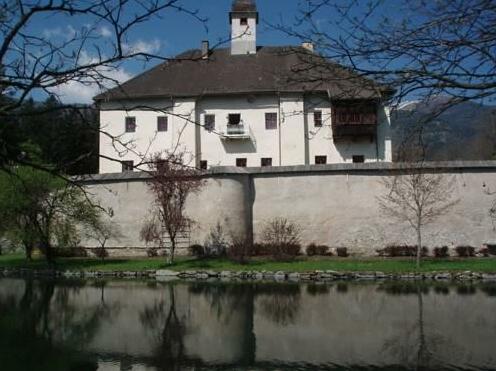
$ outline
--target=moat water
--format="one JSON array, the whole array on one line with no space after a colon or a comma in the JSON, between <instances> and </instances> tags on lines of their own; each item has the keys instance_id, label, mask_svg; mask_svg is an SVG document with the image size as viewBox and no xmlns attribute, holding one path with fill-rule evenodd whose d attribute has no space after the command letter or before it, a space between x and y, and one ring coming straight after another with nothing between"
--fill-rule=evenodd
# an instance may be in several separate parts
<instances>
[{"instance_id":1,"label":"moat water","mask_svg":"<svg viewBox=\"0 0 496 371\"><path fill-rule=\"evenodd\" d=\"M293 284L287 283L221 283L58 280L25 280L0 278L0 371L60 371L127 370L131 371L184 370L496 370L496 284L427 284L390 282L372 283Z\"/></svg>"}]
</instances>

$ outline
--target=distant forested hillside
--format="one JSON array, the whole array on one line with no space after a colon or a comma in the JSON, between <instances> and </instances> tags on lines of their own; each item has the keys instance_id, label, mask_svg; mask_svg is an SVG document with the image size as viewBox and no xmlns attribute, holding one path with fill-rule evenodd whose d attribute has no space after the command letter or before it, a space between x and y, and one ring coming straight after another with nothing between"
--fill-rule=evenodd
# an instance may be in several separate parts
<instances>
[{"instance_id":1,"label":"distant forested hillside","mask_svg":"<svg viewBox=\"0 0 496 371\"><path fill-rule=\"evenodd\" d=\"M9 122L3 122L0 126L0 138L6 148L1 149L6 152L17 151L14 157L35 156L29 150L35 148L36 155L43 163L52 165L65 174L72 175L98 173L99 134L98 113L94 108L88 106L72 107L64 107L54 98L49 98L43 103L27 100L18 110L17 115L12 115ZM19 152L18 148L25 148L25 151Z\"/></svg>"},{"instance_id":2,"label":"distant forested hillside","mask_svg":"<svg viewBox=\"0 0 496 371\"><path fill-rule=\"evenodd\" d=\"M401 108L393 111L391 116L393 131L393 147L396 155L402 145L416 139L419 125L423 122L423 129L422 138L425 145L426 160L433 161L458 160L496 160L496 108L482 105L471 102L464 102L452 106L436 117L430 118L447 101L441 97L427 102L412 102L408 104L403 104ZM397 154L394 160L398 160Z\"/></svg>"}]
</instances>

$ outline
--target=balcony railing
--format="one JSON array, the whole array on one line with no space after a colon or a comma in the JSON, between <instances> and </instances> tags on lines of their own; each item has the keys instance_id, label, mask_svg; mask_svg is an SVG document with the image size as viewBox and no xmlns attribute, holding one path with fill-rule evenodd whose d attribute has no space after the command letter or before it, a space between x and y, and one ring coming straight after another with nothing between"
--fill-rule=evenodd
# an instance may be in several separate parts
<instances>
[{"instance_id":1,"label":"balcony railing","mask_svg":"<svg viewBox=\"0 0 496 371\"><path fill-rule=\"evenodd\" d=\"M372 142L376 136L377 128L377 109L375 103L367 102L363 102L359 104L357 102L353 105L342 105L336 104L333 106L332 127L334 140L349 139L353 138L368 137Z\"/></svg>"},{"instance_id":2,"label":"balcony railing","mask_svg":"<svg viewBox=\"0 0 496 371\"><path fill-rule=\"evenodd\" d=\"M230 124L226 125L225 129L222 133L222 138L225 139L251 139L252 137L252 133L250 128L248 124L245 124L229 125Z\"/></svg>"}]
</instances>

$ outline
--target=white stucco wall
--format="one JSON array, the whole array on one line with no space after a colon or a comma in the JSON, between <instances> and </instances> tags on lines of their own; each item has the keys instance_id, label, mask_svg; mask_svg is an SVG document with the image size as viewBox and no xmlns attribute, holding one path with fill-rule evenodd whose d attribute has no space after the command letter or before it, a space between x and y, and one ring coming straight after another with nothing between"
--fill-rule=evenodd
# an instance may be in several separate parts
<instances>
[{"instance_id":1,"label":"white stucco wall","mask_svg":"<svg viewBox=\"0 0 496 371\"><path fill-rule=\"evenodd\" d=\"M256 17L247 17L247 25L241 25L241 15L233 15L232 19L231 30L231 54L236 55L256 54L256 41L257 25L257 21Z\"/></svg>"},{"instance_id":2,"label":"white stucco wall","mask_svg":"<svg viewBox=\"0 0 496 371\"><path fill-rule=\"evenodd\" d=\"M332 114L330 100L323 96L304 97L300 94L262 94L256 95L207 97L203 98L174 100L167 99L134 102L106 103L101 105L100 118L102 133L100 137L100 173L120 172L123 166L117 161L130 160L137 164L145 157L160 151L177 149L187 153L187 161L198 166L201 160L206 160L209 166L235 166L237 158L246 158L248 167L261 166L261 158L272 158L272 166L290 165L315 164L315 156L327 156L327 163L343 163L352 162L353 155L363 155L366 162L385 161L392 161L389 114L385 107L379 106L377 140L363 139L334 141L332 134ZM224 138L229 113L241 113L241 122L249 128L250 138ZM278 127L274 129L265 129L265 113L277 113ZM125 116L136 116L136 133L125 133ZM168 115L168 132L157 132L157 116ZM211 132L204 128L206 114L215 114L215 129ZM323 127L315 127L313 113L318 110L322 112ZM110 136L118 139L113 141Z\"/></svg>"},{"instance_id":3,"label":"white stucco wall","mask_svg":"<svg viewBox=\"0 0 496 371\"><path fill-rule=\"evenodd\" d=\"M388 217L380 210L377 197L387 193L382 178L395 175L385 167L390 165L362 164L358 165L299 166L269 169L252 169L242 170L231 168L218 169L222 173L209 175L202 192L188 199L187 215L196 222L191 232L191 243L203 243L211 229L218 223L224 226L227 235L253 232L255 240L259 239L265 223L273 218L282 217L298 223L302 229L302 243L305 247L308 243L326 244L332 247L348 247L351 252L374 256L375 250L390 244L415 244L415 235L409 226ZM437 164L435 170L444 173L455 182L453 200L459 199L459 203L446 215L424 228L424 241L427 247L466 245L478 247L485 243L496 243L496 233L488 210L493 198L485 191L496 183L496 162L470 164L459 163ZM87 185L90 191L105 208L111 207L114 211L113 221L120 226L122 237L108 242L108 248L122 248L145 247L139 236L139 231L151 205L152 198L144 181L139 179L127 180L118 176L103 176L103 181ZM94 247L94 241L84 246Z\"/></svg>"},{"instance_id":4,"label":"white stucco wall","mask_svg":"<svg viewBox=\"0 0 496 371\"><path fill-rule=\"evenodd\" d=\"M207 160L209 166L234 166L237 158L247 158L247 166L261 166L261 157L271 157L274 165L279 164L279 155L278 151L279 135L279 129L265 130L265 113L279 113L279 104L276 96L253 96L251 97L230 97L206 98L199 101L197 107L201 123L203 126L205 114L214 114L216 118L215 131L210 132L201 127L201 160ZM229 113L241 113L241 123L248 126L252 134L252 139L223 139L221 133L225 132Z\"/></svg>"},{"instance_id":5,"label":"white stucco wall","mask_svg":"<svg viewBox=\"0 0 496 371\"><path fill-rule=\"evenodd\" d=\"M193 159L195 155L195 100L169 100L153 100L134 102L126 102L106 103L102 104L100 112L100 127L102 132L100 136L100 173L110 173L121 172L122 168L120 161L128 160L138 164L145 158L161 151L177 149L189 153ZM132 133L125 133L125 116L136 117L136 131ZM168 130L164 132L157 132L157 116L168 116Z\"/></svg>"}]
</instances>

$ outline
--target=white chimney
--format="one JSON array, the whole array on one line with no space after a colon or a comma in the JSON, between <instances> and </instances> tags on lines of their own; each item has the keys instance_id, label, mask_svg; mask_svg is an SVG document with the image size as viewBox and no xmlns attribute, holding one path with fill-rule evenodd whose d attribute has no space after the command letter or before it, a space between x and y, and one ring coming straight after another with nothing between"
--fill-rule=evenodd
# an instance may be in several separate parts
<instances>
[{"instance_id":1,"label":"white chimney","mask_svg":"<svg viewBox=\"0 0 496 371\"><path fill-rule=\"evenodd\" d=\"M204 40L203 42L202 40L202 47L201 51L202 55L202 59L206 60L209 59L209 42L208 40Z\"/></svg>"},{"instance_id":2,"label":"white chimney","mask_svg":"<svg viewBox=\"0 0 496 371\"><path fill-rule=\"evenodd\" d=\"M311 42L303 42L302 45L302 47L308 51L312 52L313 54L314 50L314 44Z\"/></svg>"}]
</instances>

